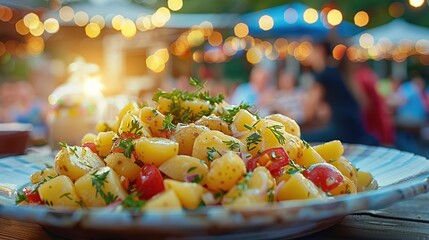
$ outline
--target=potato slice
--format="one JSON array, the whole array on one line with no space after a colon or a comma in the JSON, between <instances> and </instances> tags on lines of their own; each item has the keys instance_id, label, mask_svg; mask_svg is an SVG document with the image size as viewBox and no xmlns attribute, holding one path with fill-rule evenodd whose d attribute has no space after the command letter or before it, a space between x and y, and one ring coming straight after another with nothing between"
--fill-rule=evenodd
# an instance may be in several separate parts
<instances>
[{"instance_id":1,"label":"potato slice","mask_svg":"<svg viewBox=\"0 0 429 240\"><path fill-rule=\"evenodd\" d=\"M80 208L80 199L76 191L73 183L70 178L64 175L62 175L51 179L40 185L38 191L43 202L48 206L54 208Z\"/></svg>"}]
</instances>

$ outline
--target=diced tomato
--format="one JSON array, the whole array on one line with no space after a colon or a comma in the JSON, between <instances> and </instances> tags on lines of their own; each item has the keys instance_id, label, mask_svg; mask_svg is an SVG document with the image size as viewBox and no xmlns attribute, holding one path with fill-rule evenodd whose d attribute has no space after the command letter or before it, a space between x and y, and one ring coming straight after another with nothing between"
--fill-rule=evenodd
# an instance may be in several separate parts
<instances>
[{"instance_id":1,"label":"diced tomato","mask_svg":"<svg viewBox=\"0 0 429 240\"><path fill-rule=\"evenodd\" d=\"M87 148L91 149L91 151L97 154L98 154L97 147L95 143L91 142L85 142L87 143L83 143L82 146L83 147L89 147Z\"/></svg>"},{"instance_id":2,"label":"diced tomato","mask_svg":"<svg viewBox=\"0 0 429 240\"><path fill-rule=\"evenodd\" d=\"M285 166L289 164L289 158L287 154L283 148L279 147L280 148L276 148L268 149L264 151L259 155L251 159L247 162L247 170L249 171L253 171L256 167L261 166L265 166L270 172L273 176L274 177L280 176L282 174L282 170Z\"/></svg>"},{"instance_id":3,"label":"diced tomato","mask_svg":"<svg viewBox=\"0 0 429 240\"><path fill-rule=\"evenodd\" d=\"M123 176L120 176L120 181L121 185L124 189L124 190L128 191L130 184L130 182L128 178Z\"/></svg>"},{"instance_id":4,"label":"diced tomato","mask_svg":"<svg viewBox=\"0 0 429 240\"><path fill-rule=\"evenodd\" d=\"M139 175L136 181L136 187L138 194L139 192L140 199L147 200L159 193L164 191L165 190L163 180L163 178L160 172L157 167L151 164L145 164L141 169L139 173Z\"/></svg>"},{"instance_id":5,"label":"diced tomato","mask_svg":"<svg viewBox=\"0 0 429 240\"><path fill-rule=\"evenodd\" d=\"M41 198L39 193L34 191L30 188L24 188L24 190L23 191L27 198L28 202L29 203L42 204L42 205L44 204Z\"/></svg>"},{"instance_id":6,"label":"diced tomato","mask_svg":"<svg viewBox=\"0 0 429 240\"><path fill-rule=\"evenodd\" d=\"M344 180L344 177L339 170L332 165L327 163L318 163L312 165L302 173L305 177L313 182L316 186L320 187L323 191L328 192L332 190L342 184Z\"/></svg>"},{"instance_id":7,"label":"diced tomato","mask_svg":"<svg viewBox=\"0 0 429 240\"><path fill-rule=\"evenodd\" d=\"M161 137L165 138L170 139L170 138L174 131L172 130L160 130L156 135L158 136L156 137Z\"/></svg>"}]
</instances>

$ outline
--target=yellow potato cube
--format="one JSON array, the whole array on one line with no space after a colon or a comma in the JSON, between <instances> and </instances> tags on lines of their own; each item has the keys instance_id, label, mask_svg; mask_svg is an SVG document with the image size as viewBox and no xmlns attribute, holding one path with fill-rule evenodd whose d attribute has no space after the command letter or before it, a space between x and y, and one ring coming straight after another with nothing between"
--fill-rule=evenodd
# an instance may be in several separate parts
<instances>
[{"instance_id":1,"label":"yellow potato cube","mask_svg":"<svg viewBox=\"0 0 429 240\"><path fill-rule=\"evenodd\" d=\"M118 137L115 132L111 131L106 131L108 132L99 132L95 142L97 147L98 152L101 157L106 157L110 152L113 145L114 139Z\"/></svg>"},{"instance_id":2,"label":"yellow potato cube","mask_svg":"<svg viewBox=\"0 0 429 240\"><path fill-rule=\"evenodd\" d=\"M321 198L325 197L325 195L314 183L307 179L300 173L296 173L291 175L289 179L283 184L279 186L277 197L277 200L281 201L286 200L300 199Z\"/></svg>"},{"instance_id":3,"label":"yellow potato cube","mask_svg":"<svg viewBox=\"0 0 429 240\"><path fill-rule=\"evenodd\" d=\"M43 202L48 206L54 208L80 208L80 199L76 191L73 183L70 178L64 175L62 175L48 180L44 183L40 185L38 191Z\"/></svg>"},{"instance_id":4,"label":"yellow potato cube","mask_svg":"<svg viewBox=\"0 0 429 240\"><path fill-rule=\"evenodd\" d=\"M182 206L179 198L173 189L171 189L160 193L151 198L148 202L144 205L143 210L147 212L150 211L160 211L164 210L169 211L181 210Z\"/></svg>"},{"instance_id":5,"label":"yellow potato cube","mask_svg":"<svg viewBox=\"0 0 429 240\"><path fill-rule=\"evenodd\" d=\"M134 144L136 153L139 159L143 162L147 164L153 164L156 166L160 166L164 162L173 157L177 155L179 150L179 144L171 140L163 138L149 138L143 137L136 140Z\"/></svg>"},{"instance_id":6,"label":"yellow potato cube","mask_svg":"<svg viewBox=\"0 0 429 240\"><path fill-rule=\"evenodd\" d=\"M75 182L75 187L78 194L84 203L88 207L97 207L104 206L108 205L116 200L120 199L124 200L127 196L126 192L122 186L119 177L115 171L107 166L98 168L86 174L80 178Z\"/></svg>"},{"instance_id":7,"label":"yellow potato cube","mask_svg":"<svg viewBox=\"0 0 429 240\"><path fill-rule=\"evenodd\" d=\"M231 125L231 128L238 132L245 132L249 130L246 127L246 125L250 126L256 121L256 117L248 111L244 109L240 109L236 115L235 116Z\"/></svg>"},{"instance_id":8,"label":"yellow potato cube","mask_svg":"<svg viewBox=\"0 0 429 240\"><path fill-rule=\"evenodd\" d=\"M360 192L367 190L368 186L372 183L374 179L371 173L359 170L357 173L358 178L357 191Z\"/></svg>"},{"instance_id":9,"label":"yellow potato cube","mask_svg":"<svg viewBox=\"0 0 429 240\"><path fill-rule=\"evenodd\" d=\"M164 185L166 190L173 189L175 192L181 203L181 205L188 209L193 209L198 208L202 200L202 196L207 190L202 186L196 183L182 182L170 179L166 179L165 181L164 179Z\"/></svg>"},{"instance_id":10,"label":"yellow potato cube","mask_svg":"<svg viewBox=\"0 0 429 240\"><path fill-rule=\"evenodd\" d=\"M304 145L301 157L293 159L295 162L296 163L303 167L307 168L314 164L318 163L322 163L326 162L314 149L314 148L307 144Z\"/></svg>"},{"instance_id":11,"label":"yellow potato cube","mask_svg":"<svg viewBox=\"0 0 429 240\"><path fill-rule=\"evenodd\" d=\"M301 134L299 125L296 122L296 121L291 118L281 114L273 114L266 117L264 118L267 119L276 121L280 123L285 127L285 131L288 133L293 135L297 137L300 137Z\"/></svg>"},{"instance_id":12,"label":"yellow potato cube","mask_svg":"<svg viewBox=\"0 0 429 240\"><path fill-rule=\"evenodd\" d=\"M346 177L353 181L353 182L357 187L358 185L358 177L356 168L344 157L342 156L334 160L332 160L328 161L328 163L334 166Z\"/></svg>"},{"instance_id":13,"label":"yellow potato cube","mask_svg":"<svg viewBox=\"0 0 429 240\"><path fill-rule=\"evenodd\" d=\"M191 124L183 126L178 126L174 133L172 134L171 139L179 144L179 150L178 154L185 155L192 155L193 148L195 140L201 133L205 132L210 131L210 129L204 126L194 125L196 124L191 123Z\"/></svg>"},{"instance_id":14,"label":"yellow potato cube","mask_svg":"<svg viewBox=\"0 0 429 240\"><path fill-rule=\"evenodd\" d=\"M344 151L344 148L342 144L339 140L334 140L332 141L326 142L319 145L317 145L313 147L316 152L326 161L328 162L331 160L336 160L343 155Z\"/></svg>"},{"instance_id":15,"label":"yellow potato cube","mask_svg":"<svg viewBox=\"0 0 429 240\"><path fill-rule=\"evenodd\" d=\"M120 153L111 153L103 160L107 163L105 164L115 170L116 173L127 178L131 181L134 181L138 176L140 171L140 167L130 158L127 158L124 154Z\"/></svg>"},{"instance_id":16,"label":"yellow potato cube","mask_svg":"<svg viewBox=\"0 0 429 240\"><path fill-rule=\"evenodd\" d=\"M209 171L207 175L207 184L208 188L216 192L223 191L227 191L234 187L235 185L246 171L246 168L243 161L235 152L229 151L221 157L214 160L211 163Z\"/></svg>"},{"instance_id":17,"label":"yellow potato cube","mask_svg":"<svg viewBox=\"0 0 429 240\"><path fill-rule=\"evenodd\" d=\"M177 155L166 161L159 166L159 170L166 175L171 178L175 180L186 182L193 181L202 185L206 183L207 178L208 168L204 161L190 156L184 155Z\"/></svg>"}]
</instances>

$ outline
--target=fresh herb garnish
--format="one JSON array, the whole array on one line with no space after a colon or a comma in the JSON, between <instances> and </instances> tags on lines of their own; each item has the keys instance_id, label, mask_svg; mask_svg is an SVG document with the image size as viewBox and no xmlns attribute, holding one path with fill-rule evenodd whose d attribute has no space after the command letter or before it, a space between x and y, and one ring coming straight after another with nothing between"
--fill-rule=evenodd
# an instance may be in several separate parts
<instances>
[{"instance_id":1,"label":"fresh herb garnish","mask_svg":"<svg viewBox=\"0 0 429 240\"><path fill-rule=\"evenodd\" d=\"M218 150L217 151L215 147L207 147L207 158L210 162L214 160L216 154L219 154L217 155L221 156L221 154Z\"/></svg>"},{"instance_id":2,"label":"fresh herb garnish","mask_svg":"<svg viewBox=\"0 0 429 240\"><path fill-rule=\"evenodd\" d=\"M233 122L234 118L238 112L242 109L246 110L250 108L251 106L245 103L240 103L239 105L231 108L225 109L222 113L220 117L222 120L229 124L230 124Z\"/></svg>"},{"instance_id":3,"label":"fresh herb garnish","mask_svg":"<svg viewBox=\"0 0 429 240\"><path fill-rule=\"evenodd\" d=\"M103 189L101 189L105 186L103 185L108 182L106 178L110 171L107 171L101 174L97 175L98 170L91 174L92 178L92 186L94 186L96 190L96 198L99 194L102 197L106 204L107 205L108 205L116 200L118 197L117 195L113 195L113 194L109 192L105 193Z\"/></svg>"},{"instance_id":4,"label":"fresh herb garnish","mask_svg":"<svg viewBox=\"0 0 429 240\"><path fill-rule=\"evenodd\" d=\"M240 144L237 142L233 140L228 140L230 141L223 141L223 144L224 142L227 146L229 150L234 151L240 151Z\"/></svg>"},{"instance_id":5,"label":"fresh herb garnish","mask_svg":"<svg viewBox=\"0 0 429 240\"><path fill-rule=\"evenodd\" d=\"M187 173L189 173L198 168L195 166L192 167L190 167L187 171Z\"/></svg>"},{"instance_id":6,"label":"fresh herb garnish","mask_svg":"<svg viewBox=\"0 0 429 240\"><path fill-rule=\"evenodd\" d=\"M139 210L145 205L146 201L142 200L139 198L139 194L136 192L132 192L134 193L129 194L121 203L122 206L126 208L130 208L137 211Z\"/></svg>"},{"instance_id":7,"label":"fresh herb garnish","mask_svg":"<svg viewBox=\"0 0 429 240\"><path fill-rule=\"evenodd\" d=\"M60 142L59 141L59 145L62 147L66 148L68 152L70 152L71 155L76 155L74 156L79 157L77 153L77 146L70 146L66 144L68 143Z\"/></svg>"},{"instance_id":8,"label":"fresh herb garnish","mask_svg":"<svg viewBox=\"0 0 429 240\"><path fill-rule=\"evenodd\" d=\"M302 172L303 170L302 168L291 159L289 159L289 164L287 164L291 167L287 169L286 173L290 175L292 175L298 172Z\"/></svg>"},{"instance_id":9,"label":"fresh herb garnish","mask_svg":"<svg viewBox=\"0 0 429 240\"><path fill-rule=\"evenodd\" d=\"M139 121L136 116L132 115L132 119L133 118L130 123L128 123L129 125L127 125L131 128L129 129L131 130L127 131L132 133L134 130L134 134L138 136L142 136L142 132L143 126L141 126ZM130 126L129 126L130 124L132 125Z\"/></svg>"},{"instance_id":10,"label":"fresh herb garnish","mask_svg":"<svg viewBox=\"0 0 429 240\"><path fill-rule=\"evenodd\" d=\"M304 140L302 140L304 147L308 149L309 147L310 149L310 144Z\"/></svg>"},{"instance_id":11,"label":"fresh herb garnish","mask_svg":"<svg viewBox=\"0 0 429 240\"><path fill-rule=\"evenodd\" d=\"M250 151L256 148L256 146L252 146L252 145L256 145L260 142L262 141L262 137L258 132L254 132L246 138L246 146L248 151Z\"/></svg>"},{"instance_id":12,"label":"fresh herb garnish","mask_svg":"<svg viewBox=\"0 0 429 240\"><path fill-rule=\"evenodd\" d=\"M62 199L61 198L65 197L69 199L70 200L72 200L71 196L70 198L71 193L69 192L63 194L58 198Z\"/></svg>"},{"instance_id":13,"label":"fresh herb garnish","mask_svg":"<svg viewBox=\"0 0 429 240\"><path fill-rule=\"evenodd\" d=\"M193 183L198 183L202 182L202 181L204 177L204 176L197 175L190 181Z\"/></svg>"},{"instance_id":14,"label":"fresh herb garnish","mask_svg":"<svg viewBox=\"0 0 429 240\"><path fill-rule=\"evenodd\" d=\"M164 119L162 123L162 129L160 130L165 130L170 131L175 129L177 127L173 124L173 120L174 116L171 114L167 114Z\"/></svg>"},{"instance_id":15,"label":"fresh herb garnish","mask_svg":"<svg viewBox=\"0 0 429 240\"><path fill-rule=\"evenodd\" d=\"M28 199L26 194L24 193L17 193L17 195L15 203L18 204L22 203L23 202L28 202Z\"/></svg>"},{"instance_id":16,"label":"fresh herb garnish","mask_svg":"<svg viewBox=\"0 0 429 240\"><path fill-rule=\"evenodd\" d=\"M121 139L117 145L116 147L122 149L122 153L128 158L130 158L133 152L134 148L133 139Z\"/></svg>"},{"instance_id":17,"label":"fresh herb garnish","mask_svg":"<svg viewBox=\"0 0 429 240\"><path fill-rule=\"evenodd\" d=\"M283 133L280 131L278 131L285 127L281 125L275 125L267 127L272 133L276 138L279 144L284 145L286 140L286 139Z\"/></svg>"}]
</instances>

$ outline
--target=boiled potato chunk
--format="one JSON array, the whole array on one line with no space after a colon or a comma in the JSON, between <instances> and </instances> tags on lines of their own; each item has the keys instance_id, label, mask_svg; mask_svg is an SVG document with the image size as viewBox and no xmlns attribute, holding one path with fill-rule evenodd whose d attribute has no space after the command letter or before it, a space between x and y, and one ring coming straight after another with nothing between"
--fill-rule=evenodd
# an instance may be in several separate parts
<instances>
[{"instance_id":1,"label":"boiled potato chunk","mask_svg":"<svg viewBox=\"0 0 429 240\"><path fill-rule=\"evenodd\" d=\"M338 195L349 194L353 194L357 192L357 188L353 181L346 177L344 177L344 179L343 183L329 192L331 194L335 196Z\"/></svg>"},{"instance_id":2,"label":"boiled potato chunk","mask_svg":"<svg viewBox=\"0 0 429 240\"><path fill-rule=\"evenodd\" d=\"M335 160L328 161L328 163L333 165L334 166L346 177L353 181L353 182L357 187L358 185L358 177L356 168L344 157L342 156Z\"/></svg>"},{"instance_id":3,"label":"boiled potato chunk","mask_svg":"<svg viewBox=\"0 0 429 240\"><path fill-rule=\"evenodd\" d=\"M64 175L62 175L51 179L40 185L38 191L42 200L47 206L55 208L80 208L80 199L76 191L73 183L70 178Z\"/></svg>"},{"instance_id":4,"label":"boiled potato chunk","mask_svg":"<svg viewBox=\"0 0 429 240\"><path fill-rule=\"evenodd\" d=\"M206 183L207 179L208 168L204 161L190 156L184 155L178 155L173 157L165 162L159 166L159 169L162 173L175 180L186 182L195 182L203 185Z\"/></svg>"},{"instance_id":5,"label":"boiled potato chunk","mask_svg":"<svg viewBox=\"0 0 429 240\"><path fill-rule=\"evenodd\" d=\"M130 158L127 158L124 154L120 153L111 153L111 154L107 156L104 160L105 161L107 166L111 167L116 173L127 178L131 181L133 181L137 178L140 171L140 167Z\"/></svg>"},{"instance_id":6,"label":"boiled potato chunk","mask_svg":"<svg viewBox=\"0 0 429 240\"><path fill-rule=\"evenodd\" d=\"M326 161L321 157L319 153L315 151L313 147L312 147L307 144L305 144L305 145L302 152L302 156L299 158L294 159L296 163L300 165L301 166L305 166L303 167L307 168L314 164L319 163L325 163Z\"/></svg>"},{"instance_id":7,"label":"boiled potato chunk","mask_svg":"<svg viewBox=\"0 0 429 240\"><path fill-rule=\"evenodd\" d=\"M175 192L181 203L181 205L188 209L194 209L198 207L199 207L200 203L201 203L203 194L208 191L205 188L197 183L183 182L170 179L166 179L165 181L164 179L164 185L166 190L173 189Z\"/></svg>"},{"instance_id":8,"label":"boiled potato chunk","mask_svg":"<svg viewBox=\"0 0 429 240\"><path fill-rule=\"evenodd\" d=\"M260 204L267 203L266 197L265 195L261 195L261 192L256 189L249 189L242 191L234 187L226 194L222 200L222 204L231 208L243 208L248 207L255 206L255 204Z\"/></svg>"},{"instance_id":9,"label":"boiled potato chunk","mask_svg":"<svg viewBox=\"0 0 429 240\"><path fill-rule=\"evenodd\" d=\"M149 137L151 136L150 131L148 125L141 120L137 116L130 112L127 112L123 117L120 123L118 131L118 134L121 134L125 132L139 133L139 135Z\"/></svg>"},{"instance_id":10,"label":"boiled potato chunk","mask_svg":"<svg viewBox=\"0 0 429 240\"><path fill-rule=\"evenodd\" d=\"M169 210L167 211L176 210L181 210L182 206L179 198L173 189L171 189L160 193L151 198L144 206L144 211L152 211Z\"/></svg>"},{"instance_id":11,"label":"boiled potato chunk","mask_svg":"<svg viewBox=\"0 0 429 240\"><path fill-rule=\"evenodd\" d=\"M113 145L114 139L118 137L116 133L112 131L109 131L105 132L99 132L98 134L95 142L97 147L98 152L101 157L106 157L110 152Z\"/></svg>"},{"instance_id":12,"label":"boiled potato chunk","mask_svg":"<svg viewBox=\"0 0 429 240\"><path fill-rule=\"evenodd\" d=\"M147 124L152 135L153 136L157 137L161 137L163 132L162 130L163 126L162 125L164 121L165 117L162 113L151 107L142 107L144 108L140 109L139 116L142 121Z\"/></svg>"},{"instance_id":13,"label":"boiled potato chunk","mask_svg":"<svg viewBox=\"0 0 429 240\"><path fill-rule=\"evenodd\" d=\"M264 118L267 119L276 121L280 123L285 127L285 131L290 134L295 135L293 136L300 137L301 135L300 128L296 121L291 118L281 114L273 114L266 117Z\"/></svg>"},{"instance_id":14,"label":"boiled potato chunk","mask_svg":"<svg viewBox=\"0 0 429 240\"><path fill-rule=\"evenodd\" d=\"M192 153L192 156L201 159L205 160L208 165L215 159L221 156L221 154L227 151L244 152L245 148L244 144L236 138L229 136L221 132L212 130L207 132L201 133L195 140Z\"/></svg>"},{"instance_id":15,"label":"boiled potato chunk","mask_svg":"<svg viewBox=\"0 0 429 240\"><path fill-rule=\"evenodd\" d=\"M357 191L360 192L367 190L368 186L372 183L374 179L371 173L363 171L361 171L361 170L357 172L358 182L357 187Z\"/></svg>"},{"instance_id":16,"label":"boiled potato chunk","mask_svg":"<svg viewBox=\"0 0 429 240\"><path fill-rule=\"evenodd\" d=\"M221 132L227 135L231 135L231 131L227 123L224 121L219 117L213 114L209 115L211 116L204 116L195 122L196 125L200 125L205 126L212 130L216 130Z\"/></svg>"},{"instance_id":17,"label":"boiled potato chunk","mask_svg":"<svg viewBox=\"0 0 429 240\"><path fill-rule=\"evenodd\" d=\"M30 180L32 184L35 184L40 182L44 180L47 180L56 176L57 176L57 174L54 168L50 167L47 167L40 171L38 171L34 173L30 176Z\"/></svg>"},{"instance_id":18,"label":"boiled potato chunk","mask_svg":"<svg viewBox=\"0 0 429 240\"><path fill-rule=\"evenodd\" d=\"M332 160L336 160L341 156L342 156L344 152L344 148L342 144L339 140L335 140L327 142L317 145L313 147L316 152L326 161L328 162Z\"/></svg>"},{"instance_id":19,"label":"boiled potato chunk","mask_svg":"<svg viewBox=\"0 0 429 240\"><path fill-rule=\"evenodd\" d=\"M165 114L169 113L171 109L173 102L171 99L167 99L167 98L160 97L157 102L158 104L157 110L162 113Z\"/></svg>"},{"instance_id":20,"label":"boiled potato chunk","mask_svg":"<svg viewBox=\"0 0 429 240\"><path fill-rule=\"evenodd\" d=\"M73 181L75 181L82 176L93 169L104 166L104 162L100 159L98 155L86 147L74 146L64 146L56 155L54 161L55 169L58 175L67 175Z\"/></svg>"},{"instance_id":21,"label":"boiled potato chunk","mask_svg":"<svg viewBox=\"0 0 429 240\"><path fill-rule=\"evenodd\" d=\"M172 134L171 139L179 144L179 150L178 154L185 155L192 155L193 148L195 139L202 133L205 132L210 131L210 129L204 126L194 125L196 124L190 123L192 124L182 126L178 126L175 132Z\"/></svg>"},{"instance_id":22,"label":"boiled potato chunk","mask_svg":"<svg viewBox=\"0 0 429 240\"><path fill-rule=\"evenodd\" d=\"M256 117L248 111L244 109L240 109L234 117L231 127L234 131L240 132L244 132L248 131L248 127L247 129L245 125L250 126L256 121Z\"/></svg>"},{"instance_id":23,"label":"boiled potato chunk","mask_svg":"<svg viewBox=\"0 0 429 240\"><path fill-rule=\"evenodd\" d=\"M208 101L200 100L194 100L190 101L186 100L187 101L182 101L180 104L181 108L186 110L190 112L188 113L192 116L197 116L210 111L211 107L210 103Z\"/></svg>"},{"instance_id":24,"label":"boiled potato chunk","mask_svg":"<svg viewBox=\"0 0 429 240\"><path fill-rule=\"evenodd\" d=\"M92 133L88 133L86 134L82 137L81 144L83 144L89 142L95 143L97 136L96 134Z\"/></svg>"},{"instance_id":25,"label":"boiled potato chunk","mask_svg":"<svg viewBox=\"0 0 429 240\"><path fill-rule=\"evenodd\" d=\"M87 207L97 207L109 205L109 204L118 199L124 199L128 196L121 184L120 179L116 172L110 167L106 166L107 167L101 167L90 172L86 174L80 178L75 182L75 187L78 194L81 198L84 203Z\"/></svg>"},{"instance_id":26,"label":"boiled potato chunk","mask_svg":"<svg viewBox=\"0 0 429 240\"><path fill-rule=\"evenodd\" d=\"M321 198L325 197L325 194L312 182L304 177L301 173L298 172L290 176L289 180L285 181L284 184L280 185L279 186L277 197L277 200L281 201L286 200L300 199Z\"/></svg>"},{"instance_id":27,"label":"boiled potato chunk","mask_svg":"<svg viewBox=\"0 0 429 240\"><path fill-rule=\"evenodd\" d=\"M207 184L208 188L216 192L227 191L234 187L235 185L246 171L246 168L243 161L235 152L229 151L221 157L214 160L211 164L209 171L207 175Z\"/></svg>"},{"instance_id":28,"label":"boiled potato chunk","mask_svg":"<svg viewBox=\"0 0 429 240\"><path fill-rule=\"evenodd\" d=\"M179 151L179 145L177 142L164 138L149 138L143 137L138 139L134 141L135 150L138 157L141 161L147 164L153 164L158 167L164 162L173 157L177 155Z\"/></svg>"}]
</instances>

